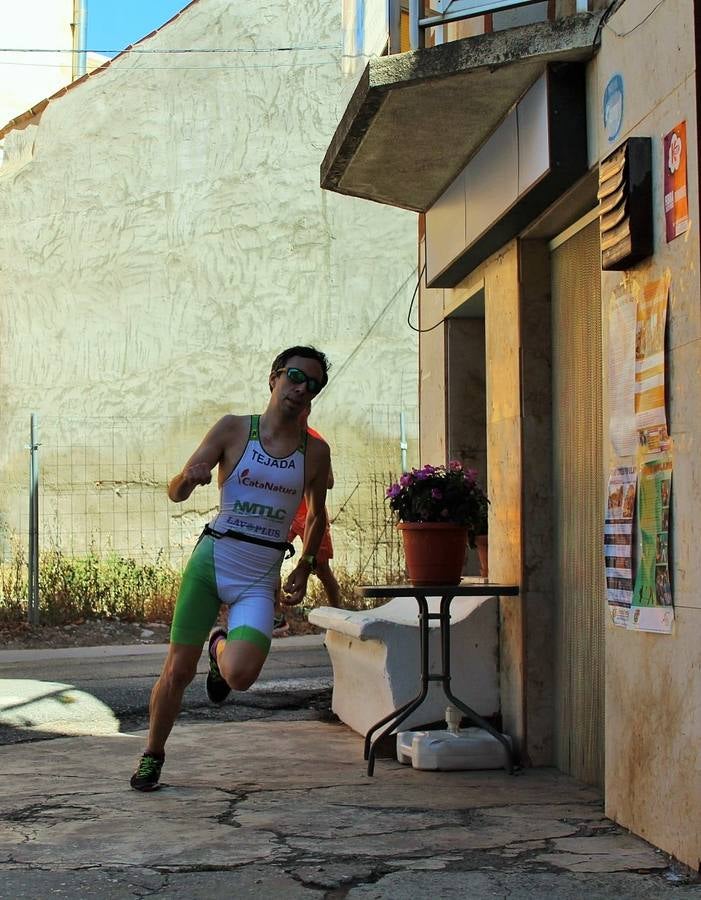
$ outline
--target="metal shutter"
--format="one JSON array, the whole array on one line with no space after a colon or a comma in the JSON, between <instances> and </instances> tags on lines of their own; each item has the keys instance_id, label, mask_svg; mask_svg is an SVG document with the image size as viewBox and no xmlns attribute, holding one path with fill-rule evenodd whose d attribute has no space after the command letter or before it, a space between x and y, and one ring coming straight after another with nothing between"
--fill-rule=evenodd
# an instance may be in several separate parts
<instances>
[{"instance_id":1,"label":"metal shutter","mask_svg":"<svg viewBox=\"0 0 701 900\"><path fill-rule=\"evenodd\" d=\"M555 586L558 617L556 664L556 760L559 768L585 782L602 785L604 773L604 663L605 605L602 539L603 507L602 362L599 227L596 219L576 232L576 226L551 244L553 355L553 450L555 545Z\"/></svg>"}]
</instances>

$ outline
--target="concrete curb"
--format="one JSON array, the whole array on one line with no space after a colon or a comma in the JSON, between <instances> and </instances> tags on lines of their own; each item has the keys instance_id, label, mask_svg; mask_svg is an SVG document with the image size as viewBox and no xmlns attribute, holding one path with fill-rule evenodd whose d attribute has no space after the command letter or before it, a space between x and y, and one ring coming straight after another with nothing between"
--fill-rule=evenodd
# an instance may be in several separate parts
<instances>
[{"instance_id":1,"label":"concrete curb","mask_svg":"<svg viewBox=\"0 0 701 900\"><path fill-rule=\"evenodd\" d=\"M56 659L82 659L133 656L156 655L164 656L167 650L168 644L136 644L132 645L111 645L88 647L44 648L21 650L0 650L0 664L6 663ZM273 639L271 649L272 653L297 650L322 646L324 641L324 634L293 636Z\"/></svg>"}]
</instances>

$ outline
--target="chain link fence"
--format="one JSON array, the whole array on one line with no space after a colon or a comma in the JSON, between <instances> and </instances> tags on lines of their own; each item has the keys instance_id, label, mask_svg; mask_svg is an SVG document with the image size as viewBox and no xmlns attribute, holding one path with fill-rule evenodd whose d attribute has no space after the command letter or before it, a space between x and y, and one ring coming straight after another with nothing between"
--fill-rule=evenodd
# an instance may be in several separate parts
<instances>
[{"instance_id":1,"label":"chain link fence","mask_svg":"<svg viewBox=\"0 0 701 900\"><path fill-rule=\"evenodd\" d=\"M184 566L203 526L216 511L219 493L215 484L198 488L186 502L176 504L167 499L167 482L180 470L216 417L140 419L38 417L35 437L38 472L37 524L39 555L60 554L63 559L127 560L140 566L165 566L178 572ZM363 409L361 441L341 424L331 428L326 436L332 447L336 484L327 497L337 566L356 580L379 581L400 577L404 560L384 497L386 487L401 469L402 463L415 464L417 441L417 412L384 405ZM0 446L0 562L4 568L26 566L30 536L30 415L10 423ZM357 473L354 466L358 445L364 448Z\"/></svg>"},{"instance_id":2,"label":"chain link fence","mask_svg":"<svg viewBox=\"0 0 701 900\"><path fill-rule=\"evenodd\" d=\"M39 419L37 432L39 481L38 514L39 545L42 551L55 548L72 557L92 553L101 558L114 553L143 563L164 555L173 565L181 564L209 512L217 507L216 487L201 488L185 504L172 504L166 495L167 482L181 467L193 448L190 441L187 451L176 436L175 422L169 420L85 419L79 420L46 418ZM26 545L29 533L29 450L27 445L25 471L19 466L16 452L10 456L0 487L2 494L2 557L6 561L12 539ZM11 432L18 438L18 428ZM202 422L202 435L207 426Z\"/></svg>"}]
</instances>

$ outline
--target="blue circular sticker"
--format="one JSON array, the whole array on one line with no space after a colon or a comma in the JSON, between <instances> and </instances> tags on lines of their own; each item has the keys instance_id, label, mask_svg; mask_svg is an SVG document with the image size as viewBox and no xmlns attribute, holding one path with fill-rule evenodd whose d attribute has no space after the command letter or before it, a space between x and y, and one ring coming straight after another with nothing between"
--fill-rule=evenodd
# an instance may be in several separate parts
<instances>
[{"instance_id":1,"label":"blue circular sticker","mask_svg":"<svg viewBox=\"0 0 701 900\"><path fill-rule=\"evenodd\" d=\"M609 142L615 141L619 134L622 126L624 106L624 88L622 76L616 72L609 80L604 91L602 108L603 116L603 123Z\"/></svg>"}]
</instances>

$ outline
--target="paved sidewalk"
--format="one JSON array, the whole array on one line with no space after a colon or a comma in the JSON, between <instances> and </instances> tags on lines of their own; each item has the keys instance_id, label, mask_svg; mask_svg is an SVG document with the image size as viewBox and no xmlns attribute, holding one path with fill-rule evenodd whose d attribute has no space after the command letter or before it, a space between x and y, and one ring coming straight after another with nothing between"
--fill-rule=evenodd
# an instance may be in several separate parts
<instances>
[{"instance_id":1,"label":"paved sidewalk","mask_svg":"<svg viewBox=\"0 0 701 900\"><path fill-rule=\"evenodd\" d=\"M419 772L390 760L379 759L374 779L366 777L360 737L342 725L316 721L254 722L177 725L169 744L163 789L147 796L130 790L127 782L144 742L144 734L67 738L0 748L3 789L0 798L0 898L124 898L150 896L169 898L398 898L548 898L640 900L701 897L701 885L681 883L663 854L604 819L598 793L552 770L531 770L514 777L501 772Z\"/></svg>"}]
</instances>

